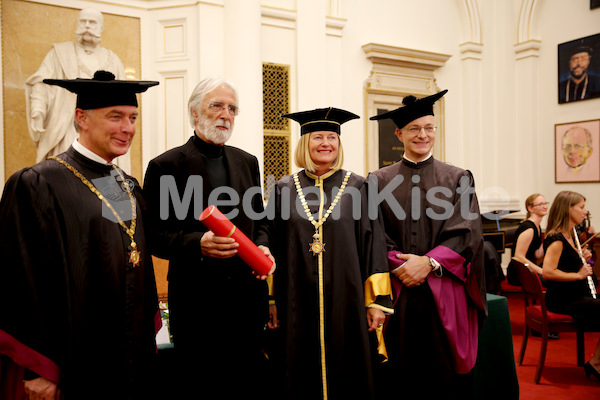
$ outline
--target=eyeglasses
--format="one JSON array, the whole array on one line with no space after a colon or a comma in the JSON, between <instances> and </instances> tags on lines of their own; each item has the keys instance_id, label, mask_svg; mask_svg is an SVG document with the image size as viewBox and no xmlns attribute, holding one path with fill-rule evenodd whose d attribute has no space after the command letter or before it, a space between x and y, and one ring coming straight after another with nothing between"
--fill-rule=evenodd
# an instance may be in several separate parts
<instances>
[{"instance_id":1,"label":"eyeglasses","mask_svg":"<svg viewBox=\"0 0 600 400\"><path fill-rule=\"evenodd\" d=\"M430 134L436 132L437 127L435 126L428 126L420 127L415 126L405 129L411 134L419 134L422 129L426 132L424 133Z\"/></svg>"},{"instance_id":2,"label":"eyeglasses","mask_svg":"<svg viewBox=\"0 0 600 400\"><path fill-rule=\"evenodd\" d=\"M547 206L551 203L547 202L542 202L544 203L533 204L532 207L543 206Z\"/></svg>"},{"instance_id":3,"label":"eyeglasses","mask_svg":"<svg viewBox=\"0 0 600 400\"><path fill-rule=\"evenodd\" d=\"M576 151L580 151L584 149L589 147L588 145L572 144L567 144L562 146L562 149L568 152L572 151L572 150Z\"/></svg>"},{"instance_id":4,"label":"eyeglasses","mask_svg":"<svg viewBox=\"0 0 600 400\"><path fill-rule=\"evenodd\" d=\"M222 102L216 101L214 101L209 103L208 107L211 112L220 113L223 111L227 110L228 111L230 115L237 116L239 113L239 107L235 105L226 105Z\"/></svg>"}]
</instances>

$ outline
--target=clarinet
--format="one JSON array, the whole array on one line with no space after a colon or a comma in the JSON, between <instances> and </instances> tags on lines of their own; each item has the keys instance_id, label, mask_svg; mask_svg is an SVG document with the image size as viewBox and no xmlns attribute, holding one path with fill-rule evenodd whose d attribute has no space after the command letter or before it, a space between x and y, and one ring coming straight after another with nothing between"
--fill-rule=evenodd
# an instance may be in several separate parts
<instances>
[{"instance_id":1,"label":"clarinet","mask_svg":"<svg viewBox=\"0 0 600 400\"><path fill-rule=\"evenodd\" d=\"M583 256L582 248L575 227L573 229L573 235L575 239L577 245L578 253L583 264L584 265L588 264ZM595 286L593 280L591 276L587 276L587 279L588 285L590 289L592 297L595 299L597 298L597 294Z\"/></svg>"}]
</instances>

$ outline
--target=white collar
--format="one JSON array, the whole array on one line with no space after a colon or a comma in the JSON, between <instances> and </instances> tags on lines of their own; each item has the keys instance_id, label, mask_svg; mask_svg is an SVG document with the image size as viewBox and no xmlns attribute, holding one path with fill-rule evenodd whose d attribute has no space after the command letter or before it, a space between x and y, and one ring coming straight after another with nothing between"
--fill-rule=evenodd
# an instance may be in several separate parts
<instances>
[{"instance_id":1,"label":"white collar","mask_svg":"<svg viewBox=\"0 0 600 400\"><path fill-rule=\"evenodd\" d=\"M432 152L430 152L428 156L424 159L418 162L414 161L410 159L404 154L403 153L403 158L410 162L414 164L419 164L417 163L423 162L427 160L433 156Z\"/></svg>"},{"instance_id":2,"label":"white collar","mask_svg":"<svg viewBox=\"0 0 600 400\"><path fill-rule=\"evenodd\" d=\"M79 153L85 157L93 161L106 165L111 164L95 153L88 149L77 140L76 138L72 145L73 148Z\"/></svg>"}]
</instances>

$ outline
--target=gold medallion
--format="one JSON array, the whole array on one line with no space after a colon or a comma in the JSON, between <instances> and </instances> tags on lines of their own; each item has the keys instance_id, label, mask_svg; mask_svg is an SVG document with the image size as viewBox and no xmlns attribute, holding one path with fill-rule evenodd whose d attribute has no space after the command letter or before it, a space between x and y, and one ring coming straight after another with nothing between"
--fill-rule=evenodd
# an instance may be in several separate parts
<instances>
[{"instance_id":1,"label":"gold medallion","mask_svg":"<svg viewBox=\"0 0 600 400\"><path fill-rule=\"evenodd\" d=\"M129 262L133 264L134 268L135 267L139 266L141 255L141 253L135 248L133 248L129 255Z\"/></svg>"},{"instance_id":2,"label":"gold medallion","mask_svg":"<svg viewBox=\"0 0 600 400\"><path fill-rule=\"evenodd\" d=\"M314 238L313 242L309 244L309 251L310 251L315 255L319 255L320 253L325 251L324 246L325 248L325 244L321 242L318 238Z\"/></svg>"}]
</instances>

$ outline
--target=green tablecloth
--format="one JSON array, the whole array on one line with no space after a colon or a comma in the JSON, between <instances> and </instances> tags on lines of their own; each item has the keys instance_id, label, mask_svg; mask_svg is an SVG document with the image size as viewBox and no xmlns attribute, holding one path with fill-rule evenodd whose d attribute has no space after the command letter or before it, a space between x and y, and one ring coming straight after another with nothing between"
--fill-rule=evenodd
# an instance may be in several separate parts
<instances>
[{"instance_id":1,"label":"green tablecloth","mask_svg":"<svg viewBox=\"0 0 600 400\"><path fill-rule=\"evenodd\" d=\"M502 296L487 294L488 308L488 317L480 334L477 362L473 370L474 387L474 399L497 399L510 400L519 398L519 387L515 365L511 326L507 298Z\"/></svg>"}]
</instances>

